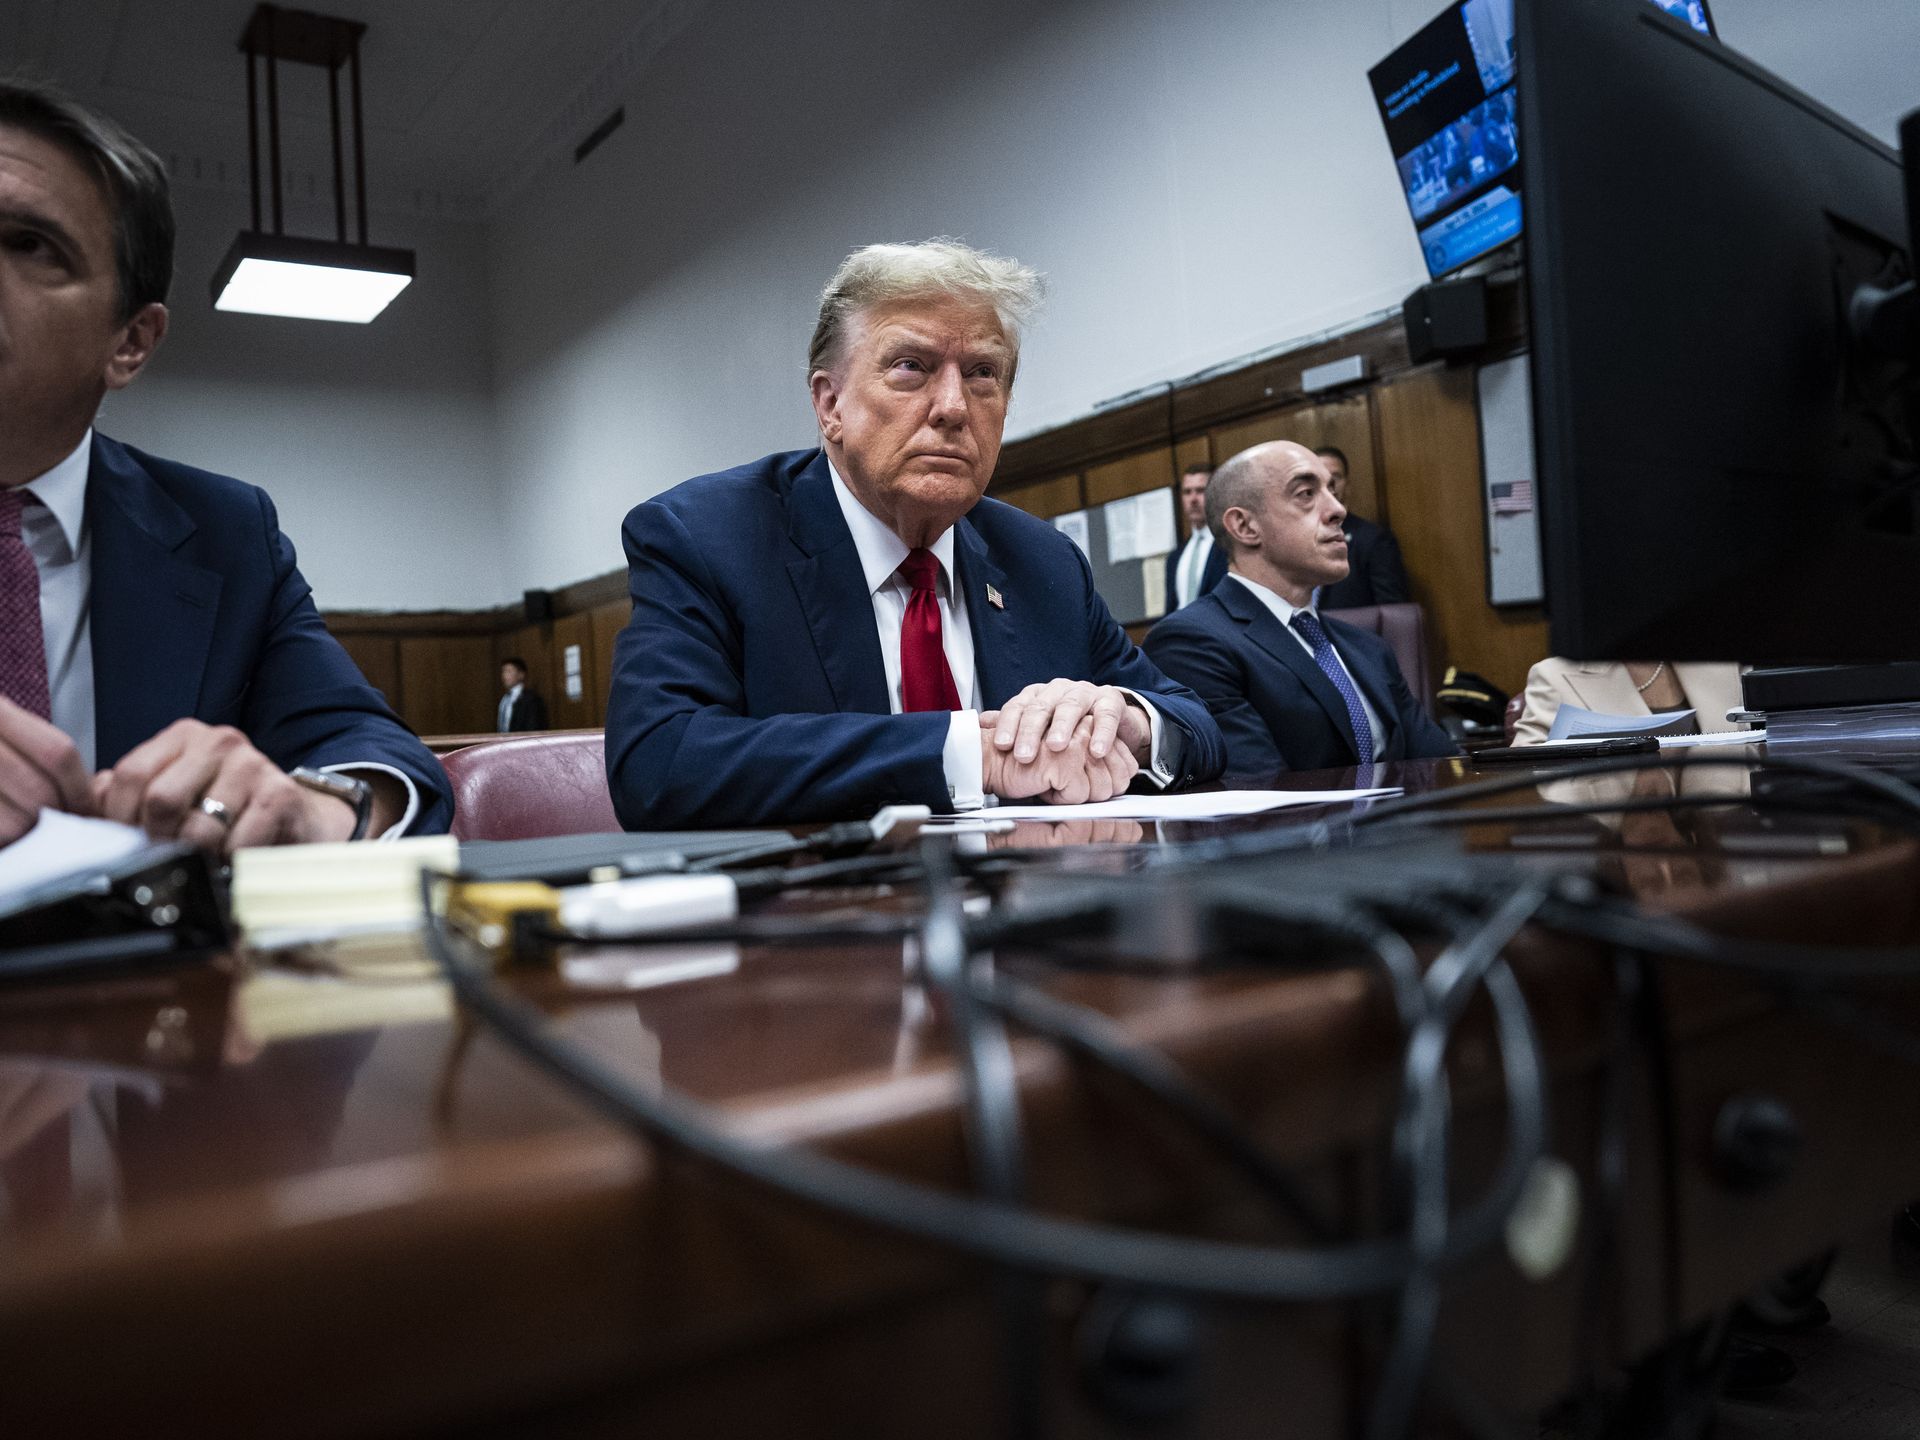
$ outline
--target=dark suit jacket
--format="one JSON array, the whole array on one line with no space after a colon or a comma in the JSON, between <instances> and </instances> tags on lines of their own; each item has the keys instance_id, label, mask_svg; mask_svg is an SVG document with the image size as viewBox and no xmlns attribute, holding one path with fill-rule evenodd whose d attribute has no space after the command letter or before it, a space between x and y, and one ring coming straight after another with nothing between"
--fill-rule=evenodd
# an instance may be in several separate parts
<instances>
[{"instance_id":1,"label":"dark suit jacket","mask_svg":"<svg viewBox=\"0 0 1920 1440\"><path fill-rule=\"evenodd\" d=\"M1263 781L1283 771L1349 767L1373 758L1359 756L1344 700L1302 644L1288 632L1262 601L1238 581L1231 581L1158 623L1145 640L1148 655L1171 677L1191 687L1206 701L1227 740L1229 777ZM1322 626L1384 726L1381 761L1457 754L1455 745L1413 700L1389 647L1381 638L1322 614Z\"/></svg>"},{"instance_id":2,"label":"dark suit jacket","mask_svg":"<svg viewBox=\"0 0 1920 1440\"><path fill-rule=\"evenodd\" d=\"M453 818L451 789L439 763L374 690L324 627L267 494L249 485L142 453L95 433L85 513L91 539L91 629L94 669L97 764L104 769L175 720L188 717L238 727L260 751L284 768L376 761L408 775L419 791L421 807L409 834L443 833Z\"/></svg>"},{"instance_id":3,"label":"dark suit jacket","mask_svg":"<svg viewBox=\"0 0 1920 1440\"><path fill-rule=\"evenodd\" d=\"M549 726L548 710L544 699L529 687L523 687L520 694L509 707L506 731L512 733L546 730Z\"/></svg>"},{"instance_id":4,"label":"dark suit jacket","mask_svg":"<svg viewBox=\"0 0 1920 1440\"><path fill-rule=\"evenodd\" d=\"M605 750L615 810L629 828L794 823L867 814L888 803L950 804L941 757L950 719L944 712L892 715L872 607L855 545L835 497L824 451L775 454L732 470L693 479L633 509L623 528L634 614L616 642ZM1220 734L1197 697L1166 680L1131 643L1094 589L1087 561L1064 534L1008 505L984 498L955 528L956 583L965 595L983 704L996 709L1028 684L1063 677L1125 686L1153 699L1180 751L1178 781L1211 780L1225 761Z\"/></svg>"},{"instance_id":5,"label":"dark suit jacket","mask_svg":"<svg viewBox=\"0 0 1920 1440\"><path fill-rule=\"evenodd\" d=\"M1338 610L1407 602L1413 598L1398 543L1391 531L1371 521L1350 513L1342 525L1348 539L1350 572L1344 580L1322 588L1317 603L1318 608Z\"/></svg>"},{"instance_id":6,"label":"dark suit jacket","mask_svg":"<svg viewBox=\"0 0 1920 1440\"><path fill-rule=\"evenodd\" d=\"M1224 549L1216 543L1203 567L1198 592L1203 595L1211 591L1227 573L1227 559ZM1166 588L1165 613L1169 614L1179 608L1177 579L1180 562L1188 546L1192 545L1199 531L1195 531L1169 559L1166 574Z\"/></svg>"}]
</instances>

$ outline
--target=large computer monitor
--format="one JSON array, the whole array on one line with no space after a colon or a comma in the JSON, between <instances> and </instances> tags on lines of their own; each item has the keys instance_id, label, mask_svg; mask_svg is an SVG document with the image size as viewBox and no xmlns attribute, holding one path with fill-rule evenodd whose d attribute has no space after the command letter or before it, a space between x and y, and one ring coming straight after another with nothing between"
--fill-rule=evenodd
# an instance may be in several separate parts
<instances>
[{"instance_id":1,"label":"large computer monitor","mask_svg":"<svg viewBox=\"0 0 1920 1440\"><path fill-rule=\"evenodd\" d=\"M1875 349L1852 339L1846 313L1862 284L1892 288L1911 277L1912 238L1899 154L1738 54L1652 6L1612 0L1520 0L1516 14L1538 491L1552 649L1573 658L1814 662L1920 658L1920 524L1914 450L1920 369L1909 311L1901 342Z\"/></svg>"}]
</instances>

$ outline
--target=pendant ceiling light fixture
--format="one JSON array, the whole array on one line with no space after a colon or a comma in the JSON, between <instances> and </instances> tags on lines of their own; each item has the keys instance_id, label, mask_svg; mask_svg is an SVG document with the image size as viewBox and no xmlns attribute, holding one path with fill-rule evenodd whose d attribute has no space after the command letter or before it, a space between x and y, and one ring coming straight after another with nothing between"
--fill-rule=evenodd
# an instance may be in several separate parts
<instances>
[{"instance_id":1,"label":"pendant ceiling light fixture","mask_svg":"<svg viewBox=\"0 0 1920 1440\"><path fill-rule=\"evenodd\" d=\"M239 42L248 64L249 145L252 229L240 233L214 276L211 289L216 310L362 323L373 320L414 278L414 253L408 250L368 245L359 48L365 24L262 3L256 8ZM282 62L323 67L327 71L330 105L336 238L332 240L287 236L284 225L277 63ZM350 73L357 242L348 242L340 102L340 72L344 65ZM262 220L257 71L265 59L272 231L265 231Z\"/></svg>"}]
</instances>

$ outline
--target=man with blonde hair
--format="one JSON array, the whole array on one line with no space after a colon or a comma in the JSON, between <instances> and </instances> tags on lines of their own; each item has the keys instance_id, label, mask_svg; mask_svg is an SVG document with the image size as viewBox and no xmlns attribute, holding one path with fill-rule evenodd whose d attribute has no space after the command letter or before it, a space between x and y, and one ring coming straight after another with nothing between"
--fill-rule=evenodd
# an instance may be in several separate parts
<instances>
[{"instance_id":1,"label":"man with blonde hair","mask_svg":"<svg viewBox=\"0 0 1920 1440\"><path fill-rule=\"evenodd\" d=\"M947 240L867 247L848 257L822 294L807 375L822 445L695 478L634 508L622 528L634 611L616 646L607 725L607 771L617 813L629 828L795 823L864 814L893 802L966 810L995 797L1071 803L1105 799L1136 784L1162 787L1214 777L1224 764L1224 743L1201 702L1154 669L1108 613L1078 547L1044 522L983 496L996 464L1023 328L1039 303L1039 276L1028 267Z\"/></svg>"}]
</instances>

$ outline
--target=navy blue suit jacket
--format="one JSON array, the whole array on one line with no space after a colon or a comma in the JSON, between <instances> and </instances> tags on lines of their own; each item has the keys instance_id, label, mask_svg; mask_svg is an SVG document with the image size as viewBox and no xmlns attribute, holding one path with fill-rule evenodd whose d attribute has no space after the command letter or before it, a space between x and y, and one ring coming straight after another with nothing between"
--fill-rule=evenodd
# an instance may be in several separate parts
<instances>
[{"instance_id":1,"label":"navy blue suit jacket","mask_svg":"<svg viewBox=\"0 0 1920 1440\"><path fill-rule=\"evenodd\" d=\"M1342 524L1349 546L1349 574L1345 579L1322 588L1316 602L1319 609L1349 609L1408 602L1413 597L1398 543L1391 530L1351 513Z\"/></svg>"},{"instance_id":2,"label":"navy blue suit jacket","mask_svg":"<svg viewBox=\"0 0 1920 1440\"><path fill-rule=\"evenodd\" d=\"M1203 595L1210 592L1227 573L1227 561L1224 549L1216 543L1203 566L1199 586L1199 594ZM1169 614L1179 608L1177 578L1180 562L1186 549L1200 532L1195 530L1180 548L1169 557L1166 572L1166 590L1165 613Z\"/></svg>"},{"instance_id":3,"label":"navy blue suit jacket","mask_svg":"<svg viewBox=\"0 0 1920 1440\"><path fill-rule=\"evenodd\" d=\"M253 486L145 454L95 433L86 498L86 521L91 539L91 622L96 718L96 764L104 770L178 718L240 728L255 747L285 769L362 761L386 764L413 779L422 804L409 834L444 833L452 821L452 790L439 763L369 684L323 625L268 496Z\"/></svg>"},{"instance_id":4,"label":"navy blue suit jacket","mask_svg":"<svg viewBox=\"0 0 1920 1440\"><path fill-rule=\"evenodd\" d=\"M947 713L891 714L882 655L859 555L834 493L826 455L818 449L781 454L686 482L632 509L623 528L634 612L616 643L606 734L609 783L617 814L630 829L793 823L865 815L890 802L950 807L942 754L949 726ZM1197 697L1160 675L1111 617L1077 546L1053 527L1001 502L983 498L955 527L955 582L965 594L983 706L995 710L1028 684L1062 677L1127 687L1151 698L1181 744L1177 782L1212 779L1225 763L1220 734Z\"/></svg>"},{"instance_id":5,"label":"navy blue suit jacket","mask_svg":"<svg viewBox=\"0 0 1920 1440\"><path fill-rule=\"evenodd\" d=\"M1201 694L1227 739L1229 776L1263 782L1283 771L1350 767L1372 758L1359 756L1344 700L1304 647L1245 585L1231 580L1157 624L1145 640L1147 653L1167 674ZM1453 741L1414 701L1387 643L1377 636L1322 614L1323 627L1385 728L1381 761L1457 754Z\"/></svg>"}]
</instances>

